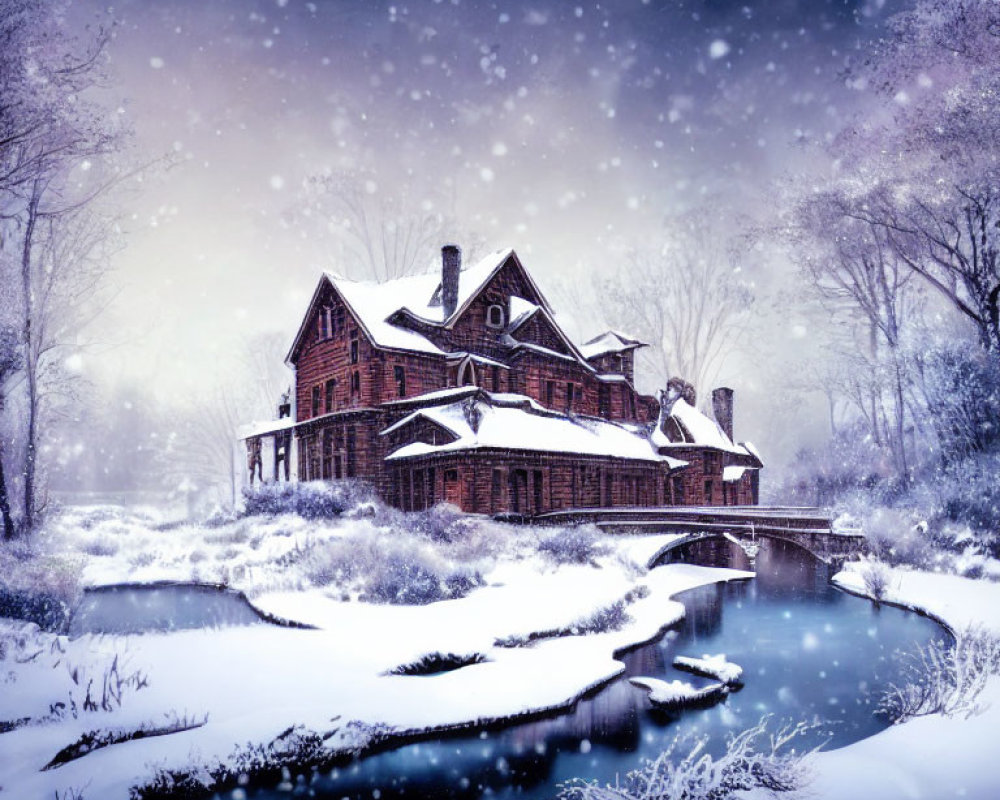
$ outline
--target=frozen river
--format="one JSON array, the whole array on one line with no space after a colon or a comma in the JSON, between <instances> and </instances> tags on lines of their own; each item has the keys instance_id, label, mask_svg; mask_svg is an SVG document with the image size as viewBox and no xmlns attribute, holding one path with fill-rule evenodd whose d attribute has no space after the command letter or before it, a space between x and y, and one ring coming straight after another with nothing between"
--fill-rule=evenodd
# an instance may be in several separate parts
<instances>
[{"instance_id":1,"label":"frozen river","mask_svg":"<svg viewBox=\"0 0 1000 800\"><path fill-rule=\"evenodd\" d=\"M655 758L679 732L708 736L710 750L722 750L727 735L754 725L766 713L778 720L817 722L812 741L834 749L873 734L887 726L873 711L882 689L896 677L898 669L893 653L947 635L937 624L923 617L844 594L828 583L828 568L795 546L763 540L755 580L705 586L679 596L687 610L686 619L657 642L637 648L624 656L627 674L579 703L571 712L550 718L412 742L321 773L292 778L281 786L250 786L222 797L273 800L295 794L329 798L401 798L554 797L560 783L575 778L612 782L647 759ZM745 686L715 706L667 713L651 707L644 693L627 683L628 675L700 681L671 667L674 656L723 653L744 668ZM727 559L732 566L747 567L736 545L709 546L681 555L696 560ZM412 680L434 681L433 675Z\"/></svg>"}]
</instances>

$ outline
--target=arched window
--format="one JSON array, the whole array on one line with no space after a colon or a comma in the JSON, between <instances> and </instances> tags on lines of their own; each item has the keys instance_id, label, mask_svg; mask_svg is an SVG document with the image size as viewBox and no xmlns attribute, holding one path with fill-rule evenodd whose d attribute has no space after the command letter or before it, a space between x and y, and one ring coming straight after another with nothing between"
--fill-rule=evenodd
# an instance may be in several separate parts
<instances>
[{"instance_id":1,"label":"arched window","mask_svg":"<svg viewBox=\"0 0 1000 800\"><path fill-rule=\"evenodd\" d=\"M458 374L458 386L477 385L475 369L472 360L467 358L462 363L459 367Z\"/></svg>"},{"instance_id":2,"label":"arched window","mask_svg":"<svg viewBox=\"0 0 1000 800\"><path fill-rule=\"evenodd\" d=\"M503 327L505 323L505 314L503 306L498 304L494 304L489 306L487 310L486 323L487 327L498 329Z\"/></svg>"}]
</instances>

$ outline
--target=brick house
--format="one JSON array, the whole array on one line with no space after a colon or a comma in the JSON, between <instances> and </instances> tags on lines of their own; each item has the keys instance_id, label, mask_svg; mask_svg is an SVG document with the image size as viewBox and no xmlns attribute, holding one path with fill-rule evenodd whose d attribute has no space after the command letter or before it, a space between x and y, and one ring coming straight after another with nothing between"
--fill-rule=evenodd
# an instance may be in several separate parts
<instances>
[{"instance_id":1,"label":"brick house","mask_svg":"<svg viewBox=\"0 0 1000 800\"><path fill-rule=\"evenodd\" d=\"M286 360L295 370L294 398L285 398L277 421L254 426L245 432L251 478L263 476L264 453L270 453L274 480L296 477L300 480L363 479L372 483L387 502L407 510L419 510L445 500L469 512L530 514L575 507L756 504L761 460L751 445L733 443L731 389L713 391L714 421L696 409L693 389L674 378L659 399L637 393L634 384L634 353L645 344L612 331L581 345L574 344L556 322L553 310L513 250L496 251L465 270L457 246L443 247L441 273L407 277L383 284L358 283L327 273L321 277Z\"/></svg>"}]
</instances>

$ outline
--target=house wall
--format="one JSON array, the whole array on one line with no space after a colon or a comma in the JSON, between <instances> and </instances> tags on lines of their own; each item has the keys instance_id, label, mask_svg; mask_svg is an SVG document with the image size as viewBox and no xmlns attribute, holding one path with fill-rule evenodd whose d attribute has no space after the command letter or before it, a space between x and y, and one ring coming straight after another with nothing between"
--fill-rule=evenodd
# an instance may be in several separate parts
<instances>
[{"instance_id":1,"label":"house wall","mask_svg":"<svg viewBox=\"0 0 1000 800\"><path fill-rule=\"evenodd\" d=\"M492 450L426 456L389 464L390 481L386 501L406 510L418 510L431 499L451 502L470 513L490 513L513 512L532 514L571 508L662 505L669 503L669 471L663 463L549 453L533 453Z\"/></svg>"}]
</instances>

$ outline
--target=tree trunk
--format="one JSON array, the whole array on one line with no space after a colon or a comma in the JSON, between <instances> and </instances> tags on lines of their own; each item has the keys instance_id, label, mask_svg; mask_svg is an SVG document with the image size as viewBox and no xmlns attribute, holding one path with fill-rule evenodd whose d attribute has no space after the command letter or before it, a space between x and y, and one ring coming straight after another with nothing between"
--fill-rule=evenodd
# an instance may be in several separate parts
<instances>
[{"instance_id":1,"label":"tree trunk","mask_svg":"<svg viewBox=\"0 0 1000 800\"><path fill-rule=\"evenodd\" d=\"M33 356L32 325L32 277L31 272L33 235L38 216L38 207L42 186L37 180L33 187L29 204L22 252L21 267L23 312L24 364L28 390L28 400L25 463L24 468L24 530L30 534L35 522L35 481L36 475L38 391L37 359Z\"/></svg>"},{"instance_id":2,"label":"tree trunk","mask_svg":"<svg viewBox=\"0 0 1000 800\"><path fill-rule=\"evenodd\" d=\"M2 450L0 450L0 516L2 516L3 532L3 540L9 540L14 538L15 532L10 508L8 492L5 479Z\"/></svg>"}]
</instances>

